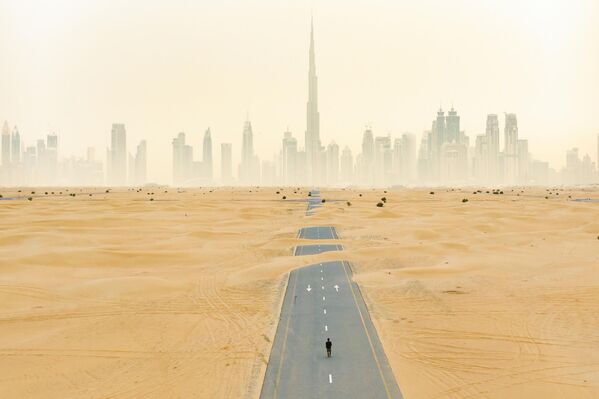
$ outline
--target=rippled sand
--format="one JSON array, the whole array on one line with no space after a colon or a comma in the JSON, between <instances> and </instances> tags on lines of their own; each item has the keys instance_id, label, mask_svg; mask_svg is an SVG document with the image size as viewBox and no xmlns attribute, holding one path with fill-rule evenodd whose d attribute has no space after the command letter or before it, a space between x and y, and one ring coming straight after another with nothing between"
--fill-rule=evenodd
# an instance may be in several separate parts
<instances>
[{"instance_id":1,"label":"rippled sand","mask_svg":"<svg viewBox=\"0 0 599 399\"><path fill-rule=\"evenodd\" d=\"M2 398L255 398L258 394L275 329L287 271L323 259L338 259L339 253L294 258L291 254L299 227L314 225L336 226L363 293L393 369L406 398L599 398L599 203L568 202L568 196L599 198L599 193L560 192L559 196L537 189L500 195L453 192L358 190L322 192L327 201L312 217L304 216L305 190L249 189L199 189L181 191L150 188L141 192L97 189L72 190L37 189L33 200L0 201L0 390ZM383 195L389 200L383 209L374 206ZM3 197L25 194L3 189Z\"/></svg>"}]
</instances>

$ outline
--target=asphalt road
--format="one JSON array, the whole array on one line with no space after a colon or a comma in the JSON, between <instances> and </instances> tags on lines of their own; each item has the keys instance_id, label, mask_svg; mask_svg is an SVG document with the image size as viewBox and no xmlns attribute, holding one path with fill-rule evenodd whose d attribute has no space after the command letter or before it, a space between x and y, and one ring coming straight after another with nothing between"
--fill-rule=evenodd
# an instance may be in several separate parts
<instances>
[{"instance_id":1,"label":"asphalt road","mask_svg":"<svg viewBox=\"0 0 599 399\"><path fill-rule=\"evenodd\" d=\"M337 239L339 238L334 227L324 226L326 227L311 227L301 228L298 235L298 238L305 239Z\"/></svg>"},{"instance_id":2,"label":"asphalt road","mask_svg":"<svg viewBox=\"0 0 599 399\"><path fill-rule=\"evenodd\" d=\"M321 263L291 271L275 339L273 345L261 393L260 399L284 398L291 399L324 398L377 399L402 398L357 285L351 281L351 270L348 263L343 261ZM328 336L333 343L331 359L326 357L325 341Z\"/></svg>"}]
</instances>

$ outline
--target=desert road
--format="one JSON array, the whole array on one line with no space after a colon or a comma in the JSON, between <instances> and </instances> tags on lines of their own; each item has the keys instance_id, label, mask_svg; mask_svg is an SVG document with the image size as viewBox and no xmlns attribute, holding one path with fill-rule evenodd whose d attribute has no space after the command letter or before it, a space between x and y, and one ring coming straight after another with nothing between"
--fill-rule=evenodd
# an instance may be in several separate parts
<instances>
[{"instance_id":1,"label":"desert road","mask_svg":"<svg viewBox=\"0 0 599 399\"><path fill-rule=\"evenodd\" d=\"M296 398L300 399L315 398L380 399L402 398L357 285L351 282L351 270L347 262L333 261L302 268L291 272L277 331L266 373L260 398ZM326 357L325 342L328 337L333 343L331 359Z\"/></svg>"},{"instance_id":2,"label":"desert road","mask_svg":"<svg viewBox=\"0 0 599 399\"><path fill-rule=\"evenodd\" d=\"M301 228L299 232L298 238L305 239L337 239L339 238L334 227L326 226L324 227L309 227Z\"/></svg>"},{"instance_id":3,"label":"desert road","mask_svg":"<svg viewBox=\"0 0 599 399\"><path fill-rule=\"evenodd\" d=\"M260 398L265 399L279 398L298 399L318 398L369 399L403 398L393 375L358 287L351 279L352 272L349 263L342 261L320 263L295 270L290 273L280 317L264 380ZM298 236L309 239L330 239L338 235L333 227L320 227L302 229ZM342 250L341 245L312 245L296 247L296 255L325 252L323 248L336 247L328 250ZM325 341L329 337L333 343L331 359L326 356Z\"/></svg>"}]
</instances>

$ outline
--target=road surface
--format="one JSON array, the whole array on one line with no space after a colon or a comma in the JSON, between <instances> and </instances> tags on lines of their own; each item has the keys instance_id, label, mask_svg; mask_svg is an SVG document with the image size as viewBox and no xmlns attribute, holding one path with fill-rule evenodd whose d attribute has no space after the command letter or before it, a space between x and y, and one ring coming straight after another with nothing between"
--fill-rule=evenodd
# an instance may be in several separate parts
<instances>
[{"instance_id":1,"label":"road surface","mask_svg":"<svg viewBox=\"0 0 599 399\"><path fill-rule=\"evenodd\" d=\"M305 239L339 239L339 238L334 227L325 226L323 227L307 227L300 229L299 233L298 238Z\"/></svg>"},{"instance_id":2,"label":"road surface","mask_svg":"<svg viewBox=\"0 0 599 399\"><path fill-rule=\"evenodd\" d=\"M343 261L321 263L291 271L275 339L273 345L261 393L260 399L284 398L288 399L331 398L354 399L379 399L402 398L357 285L351 281L351 270L348 263ZM326 357L325 342L328 337L333 343L331 359Z\"/></svg>"}]
</instances>

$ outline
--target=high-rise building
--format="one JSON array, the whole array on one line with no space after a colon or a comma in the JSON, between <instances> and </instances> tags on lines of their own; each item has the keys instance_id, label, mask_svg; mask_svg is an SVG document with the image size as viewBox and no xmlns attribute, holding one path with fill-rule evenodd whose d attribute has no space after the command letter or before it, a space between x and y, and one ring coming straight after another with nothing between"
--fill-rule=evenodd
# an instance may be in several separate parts
<instances>
[{"instance_id":1,"label":"high-rise building","mask_svg":"<svg viewBox=\"0 0 599 399\"><path fill-rule=\"evenodd\" d=\"M46 164L46 180L44 184L53 185L57 183L58 173L58 137L55 133L47 135L46 140L46 148L45 152Z\"/></svg>"},{"instance_id":2,"label":"high-rise building","mask_svg":"<svg viewBox=\"0 0 599 399\"><path fill-rule=\"evenodd\" d=\"M318 183L322 178L321 166L319 163L321 150L320 131L318 104L318 85L315 62L314 34L313 23L311 22L309 57L308 90L307 115L307 126L305 135L306 168L308 184Z\"/></svg>"},{"instance_id":3,"label":"high-rise building","mask_svg":"<svg viewBox=\"0 0 599 399\"><path fill-rule=\"evenodd\" d=\"M504 180L506 184L513 184L517 182L518 168L518 133L517 118L515 114L505 114L504 140L504 151L503 155L504 163Z\"/></svg>"},{"instance_id":4,"label":"high-rise building","mask_svg":"<svg viewBox=\"0 0 599 399\"><path fill-rule=\"evenodd\" d=\"M20 163L21 151L21 140L18 128L15 126L12 133L11 140L11 163L16 164Z\"/></svg>"},{"instance_id":5,"label":"high-rise building","mask_svg":"<svg viewBox=\"0 0 599 399\"><path fill-rule=\"evenodd\" d=\"M362 146L362 151L359 158L360 160L360 164L358 170L357 170L359 182L366 185L370 185L373 184L374 172L374 154L375 150L374 145L374 137L371 129L368 125L363 133Z\"/></svg>"},{"instance_id":6,"label":"high-rise building","mask_svg":"<svg viewBox=\"0 0 599 399\"><path fill-rule=\"evenodd\" d=\"M245 122L242 137L242 142L241 161L238 173L240 184L247 185L258 184L260 175L260 164L258 158L254 153L253 140L253 134L251 122L249 120Z\"/></svg>"},{"instance_id":7,"label":"high-rise building","mask_svg":"<svg viewBox=\"0 0 599 399\"><path fill-rule=\"evenodd\" d=\"M116 123L112 125L111 138L111 146L108 152L108 183L117 186L123 186L127 184L127 161L126 138L126 132L125 125Z\"/></svg>"},{"instance_id":8,"label":"high-rise building","mask_svg":"<svg viewBox=\"0 0 599 399\"><path fill-rule=\"evenodd\" d=\"M231 184L233 180L232 171L232 143L221 143L221 180L222 184Z\"/></svg>"},{"instance_id":9,"label":"high-rise building","mask_svg":"<svg viewBox=\"0 0 599 399\"><path fill-rule=\"evenodd\" d=\"M476 182L483 183L488 183L488 162L489 158L488 153L487 135L479 135L476 136L474 152L473 166L473 175Z\"/></svg>"},{"instance_id":10,"label":"high-rise building","mask_svg":"<svg viewBox=\"0 0 599 399\"><path fill-rule=\"evenodd\" d=\"M142 140L138 145L134 161L135 162L134 169L134 181L136 185L142 185L146 184L147 180L147 147L146 140Z\"/></svg>"},{"instance_id":11,"label":"high-rise building","mask_svg":"<svg viewBox=\"0 0 599 399\"><path fill-rule=\"evenodd\" d=\"M2 139L1 143L2 149L2 165L7 166L10 164L11 147L11 143L10 130L6 120L3 125L2 132Z\"/></svg>"},{"instance_id":12,"label":"high-rise building","mask_svg":"<svg viewBox=\"0 0 599 399\"><path fill-rule=\"evenodd\" d=\"M211 132L209 127L205 132L203 140L203 157L202 161L203 163L204 177L203 175L204 180L208 182L212 182L213 178L213 168L212 149L212 145Z\"/></svg>"},{"instance_id":13,"label":"high-rise building","mask_svg":"<svg viewBox=\"0 0 599 399\"><path fill-rule=\"evenodd\" d=\"M399 167L399 181L403 184L411 182L416 176L416 140L413 134L408 133L404 133L401 137Z\"/></svg>"},{"instance_id":14,"label":"high-rise building","mask_svg":"<svg viewBox=\"0 0 599 399\"><path fill-rule=\"evenodd\" d=\"M327 184L333 186L337 184L339 179L339 146L333 141L327 146L326 157L326 161L327 165L326 169L327 173Z\"/></svg>"},{"instance_id":15,"label":"high-rise building","mask_svg":"<svg viewBox=\"0 0 599 399\"><path fill-rule=\"evenodd\" d=\"M391 136L379 136L374 139L374 174L373 172L374 180L370 183L379 186L384 186L390 183L390 177L392 169L392 161Z\"/></svg>"},{"instance_id":16,"label":"high-rise building","mask_svg":"<svg viewBox=\"0 0 599 399\"><path fill-rule=\"evenodd\" d=\"M348 146L345 146L343 150L341 156L340 163L341 183L355 183L354 166L352 152Z\"/></svg>"},{"instance_id":17,"label":"high-rise building","mask_svg":"<svg viewBox=\"0 0 599 399\"><path fill-rule=\"evenodd\" d=\"M451 143L461 143L460 136L460 118L457 114L457 111L452 107L445 119L445 127L446 129L444 142Z\"/></svg>"},{"instance_id":18,"label":"high-rise building","mask_svg":"<svg viewBox=\"0 0 599 399\"><path fill-rule=\"evenodd\" d=\"M176 138L174 138L172 143L173 149L173 183L179 185L184 185L189 183L193 176L193 150L192 146L186 144L186 136L184 132L180 132Z\"/></svg>"},{"instance_id":19,"label":"high-rise building","mask_svg":"<svg viewBox=\"0 0 599 399\"><path fill-rule=\"evenodd\" d=\"M281 159L281 175L283 183L287 185L293 185L298 183L297 177L297 151L298 153L297 140L292 135L291 131L286 131L282 140Z\"/></svg>"},{"instance_id":20,"label":"high-rise building","mask_svg":"<svg viewBox=\"0 0 599 399\"><path fill-rule=\"evenodd\" d=\"M486 159L487 167L487 182L492 183L497 183L499 176L499 125L498 116L494 114L487 115L486 130L487 161Z\"/></svg>"},{"instance_id":21,"label":"high-rise building","mask_svg":"<svg viewBox=\"0 0 599 399\"><path fill-rule=\"evenodd\" d=\"M528 140L524 139L519 139L518 141L517 160L518 158L517 167L518 184L527 184L529 180L529 161Z\"/></svg>"},{"instance_id":22,"label":"high-rise building","mask_svg":"<svg viewBox=\"0 0 599 399\"><path fill-rule=\"evenodd\" d=\"M443 183L462 183L466 181L468 177L468 170L467 147L461 143L447 142L441 146L440 173L440 178Z\"/></svg>"}]
</instances>

